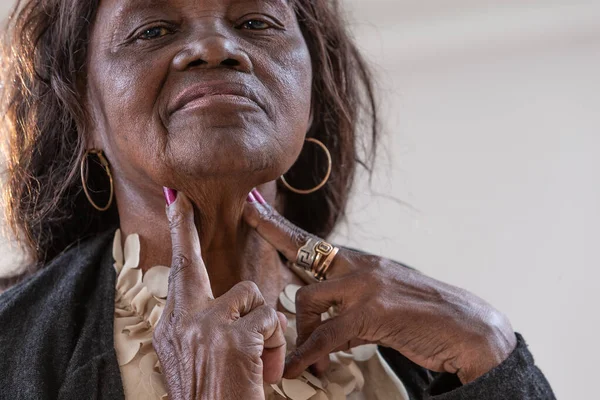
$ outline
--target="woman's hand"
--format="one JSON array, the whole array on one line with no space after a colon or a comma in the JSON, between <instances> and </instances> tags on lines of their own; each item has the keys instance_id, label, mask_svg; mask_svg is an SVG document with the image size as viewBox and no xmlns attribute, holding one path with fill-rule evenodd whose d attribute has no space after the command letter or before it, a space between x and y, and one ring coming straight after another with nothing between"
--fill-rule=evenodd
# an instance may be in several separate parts
<instances>
[{"instance_id":1,"label":"woman's hand","mask_svg":"<svg viewBox=\"0 0 600 400\"><path fill-rule=\"evenodd\" d=\"M287 322L284 315L267 306L257 286L251 282L241 282L224 295L214 299L207 271L201 256L200 242L195 226L192 204L181 192L176 201L168 207L173 250L173 259L169 277L168 295L164 312L154 332L153 343L162 367L170 398L174 400L205 399L264 399L263 382L276 383L282 378L286 347L284 332Z\"/></svg>"},{"instance_id":2,"label":"woman's hand","mask_svg":"<svg viewBox=\"0 0 600 400\"><path fill-rule=\"evenodd\" d=\"M438 372L456 373L463 384L473 381L505 360L516 346L516 337L507 318L481 299L462 289L435 280L407 267L386 259L341 248L328 271L326 281L302 287L297 293L295 301L298 333L297 350L286 358L285 377L295 377L312 364L318 372L326 368L329 353L348 349L364 343L374 343L393 348L420 366ZM298 250L312 236L289 222L268 205L256 202L247 205L244 214L246 221L289 260L295 262ZM322 323L321 315L333 305L337 305L339 315Z\"/></svg>"}]
</instances>

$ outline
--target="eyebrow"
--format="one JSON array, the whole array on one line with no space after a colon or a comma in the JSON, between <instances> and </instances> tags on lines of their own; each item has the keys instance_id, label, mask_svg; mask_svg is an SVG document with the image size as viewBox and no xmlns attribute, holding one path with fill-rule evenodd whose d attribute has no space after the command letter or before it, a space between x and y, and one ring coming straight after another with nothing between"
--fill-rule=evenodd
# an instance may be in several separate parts
<instances>
[{"instance_id":1,"label":"eyebrow","mask_svg":"<svg viewBox=\"0 0 600 400\"><path fill-rule=\"evenodd\" d=\"M129 0L124 5L120 7L116 13L117 17L126 13L132 10L149 9L159 6L167 5L171 1L167 0ZM271 3L277 5L290 6L290 0L231 0L235 3L246 2L251 2L256 3L260 2Z\"/></svg>"},{"instance_id":2,"label":"eyebrow","mask_svg":"<svg viewBox=\"0 0 600 400\"><path fill-rule=\"evenodd\" d=\"M110 16L110 24L112 27L112 33L113 41L120 27L122 27L126 21L130 20L132 15L140 14L140 12L151 11L155 10L159 8L164 8L170 4L170 0L127 0L122 4L116 6L116 11Z\"/></svg>"},{"instance_id":3,"label":"eyebrow","mask_svg":"<svg viewBox=\"0 0 600 400\"><path fill-rule=\"evenodd\" d=\"M165 6L168 2L168 0L127 0L126 3L119 7L114 15L114 20L122 20L124 15L126 15L131 11L136 11L150 9L160 6Z\"/></svg>"}]
</instances>

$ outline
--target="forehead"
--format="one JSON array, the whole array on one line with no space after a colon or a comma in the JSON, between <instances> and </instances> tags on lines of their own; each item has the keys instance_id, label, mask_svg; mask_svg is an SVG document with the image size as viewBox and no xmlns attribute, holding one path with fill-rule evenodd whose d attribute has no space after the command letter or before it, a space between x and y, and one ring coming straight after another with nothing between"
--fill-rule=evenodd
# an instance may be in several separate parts
<instances>
[{"instance_id":1,"label":"forehead","mask_svg":"<svg viewBox=\"0 0 600 400\"><path fill-rule=\"evenodd\" d=\"M234 6L263 5L272 5L290 7L290 0L102 0L99 7L107 7L118 12L119 14L142 9L163 8L191 7L200 8L222 9Z\"/></svg>"}]
</instances>

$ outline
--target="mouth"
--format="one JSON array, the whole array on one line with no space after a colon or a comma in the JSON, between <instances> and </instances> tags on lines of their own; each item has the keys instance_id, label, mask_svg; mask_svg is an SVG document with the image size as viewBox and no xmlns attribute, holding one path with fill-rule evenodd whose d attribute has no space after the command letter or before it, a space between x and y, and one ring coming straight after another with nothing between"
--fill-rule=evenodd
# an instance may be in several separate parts
<instances>
[{"instance_id":1,"label":"mouth","mask_svg":"<svg viewBox=\"0 0 600 400\"><path fill-rule=\"evenodd\" d=\"M169 107L169 116L182 111L219 104L226 105L228 104L243 107L259 108L264 110L255 92L245 85L232 82L222 81L213 81L211 82L205 82L189 86L173 99Z\"/></svg>"}]
</instances>

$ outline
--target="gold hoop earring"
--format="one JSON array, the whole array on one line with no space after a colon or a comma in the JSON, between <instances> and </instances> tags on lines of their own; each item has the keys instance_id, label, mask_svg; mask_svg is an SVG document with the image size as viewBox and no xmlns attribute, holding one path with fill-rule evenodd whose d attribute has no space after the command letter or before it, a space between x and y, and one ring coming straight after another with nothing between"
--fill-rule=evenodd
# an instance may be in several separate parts
<instances>
[{"instance_id":1,"label":"gold hoop earring","mask_svg":"<svg viewBox=\"0 0 600 400\"><path fill-rule=\"evenodd\" d=\"M321 147L324 151L328 160L328 167L326 175L322 181L318 185L311 189L304 190L295 188L290 185L285 178L283 174L280 179L284 186L291 191L298 194L305 195L313 193L317 191L323 187L328 181L330 177L332 170L332 158L330 153L327 147L320 141L316 139L312 138L308 138L304 141L314 143Z\"/></svg>"},{"instance_id":2,"label":"gold hoop earring","mask_svg":"<svg viewBox=\"0 0 600 400\"><path fill-rule=\"evenodd\" d=\"M86 150L86 151L81 161L80 169L82 184L85 194L88 200L93 207L99 211L103 212L108 210L112 204L114 195L114 186L113 179L108 162L104 155L102 150L91 149L93 150ZM91 197L87 187L86 176L87 178L87 159L89 154L94 154L99 158L100 162L104 169L109 179L110 183L110 194L108 203L105 207L101 207L96 204Z\"/></svg>"}]
</instances>

